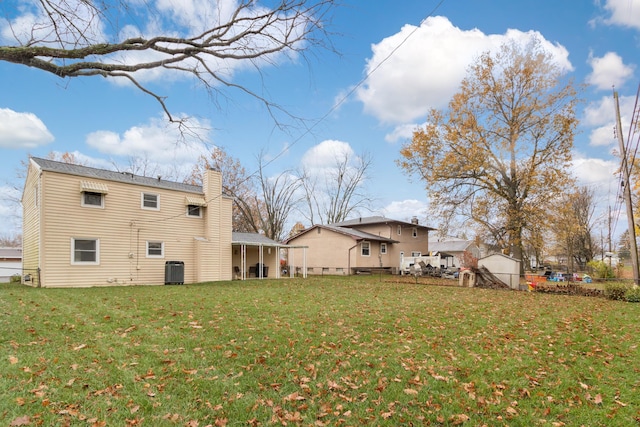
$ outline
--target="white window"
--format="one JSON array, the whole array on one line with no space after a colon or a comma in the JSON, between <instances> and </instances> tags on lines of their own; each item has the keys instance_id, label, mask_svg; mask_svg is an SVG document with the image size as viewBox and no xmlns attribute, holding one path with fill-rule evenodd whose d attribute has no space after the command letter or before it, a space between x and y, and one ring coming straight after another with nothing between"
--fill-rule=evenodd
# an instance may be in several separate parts
<instances>
[{"instance_id":1,"label":"white window","mask_svg":"<svg viewBox=\"0 0 640 427\"><path fill-rule=\"evenodd\" d=\"M163 242L159 241L146 241L146 252L148 258L164 258L164 246Z\"/></svg>"},{"instance_id":2,"label":"white window","mask_svg":"<svg viewBox=\"0 0 640 427\"><path fill-rule=\"evenodd\" d=\"M387 252L387 244L385 243L381 243L380 248L380 253L382 254L386 254Z\"/></svg>"},{"instance_id":3,"label":"white window","mask_svg":"<svg viewBox=\"0 0 640 427\"><path fill-rule=\"evenodd\" d=\"M411 255L411 257L419 257L421 256L421 252L413 252L412 250Z\"/></svg>"},{"instance_id":4,"label":"white window","mask_svg":"<svg viewBox=\"0 0 640 427\"><path fill-rule=\"evenodd\" d=\"M202 215L202 210L201 206L195 205L187 205L187 216L194 217L201 217Z\"/></svg>"},{"instance_id":5,"label":"white window","mask_svg":"<svg viewBox=\"0 0 640 427\"><path fill-rule=\"evenodd\" d=\"M412 233L412 235L415 239L418 235L418 231L417 228L413 228Z\"/></svg>"},{"instance_id":6,"label":"white window","mask_svg":"<svg viewBox=\"0 0 640 427\"><path fill-rule=\"evenodd\" d=\"M151 193L141 193L141 205L142 209L155 210L160 210L160 204L159 195Z\"/></svg>"},{"instance_id":7,"label":"white window","mask_svg":"<svg viewBox=\"0 0 640 427\"><path fill-rule=\"evenodd\" d=\"M81 193L82 197L82 206L89 207L96 207L100 208L104 207L104 197L103 193L87 191L84 191Z\"/></svg>"},{"instance_id":8,"label":"white window","mask_svg":"<svg viewBox=\"0 0 640 427\"><path fill-rule=\"evenodd\" d=\"M99 239L89 239L71 238L71 264L92 265L99 265Z\"/></svg>"},{"instance_id":9,"label":"white window","mask_svg":"<svg viewBox=\"0 0 640 427\"><path fill-rule=\"evenodd\" d=\"M397 235L401 235L402 226L401 225L397 225Z\"/></svg>"},{"instance_id":10,"label":"white window","mask_svg":"<svg viewBox=\"0 0 640 427\"><path fill-rule=\"evenodd\" d=\"M361 244L361 255L364 256L370 256L370 242L363 241Z\"/></svg>"}]
</instances>

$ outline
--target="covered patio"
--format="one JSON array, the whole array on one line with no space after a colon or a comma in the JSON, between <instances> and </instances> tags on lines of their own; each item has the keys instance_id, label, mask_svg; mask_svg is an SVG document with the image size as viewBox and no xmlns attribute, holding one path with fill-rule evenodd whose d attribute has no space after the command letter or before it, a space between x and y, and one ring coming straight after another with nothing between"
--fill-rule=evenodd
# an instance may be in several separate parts
<instances>
[{"instance_id":1,"label":"covered patio","mask_svg":"<svg viewBox=\"0 0 640 427\"><path fill-rule=\"evenodd\" d=\"M256 233L250 233L232 232L232 254L233 276L235 280L245 280L249 278L256 278L260 279L271 278L294 277L297 270L305 278L307 277L306 260L306 247L295 246L283 244ZM292 248L303 248L303 256L301 261L293 259L295 251L288 251ZM286 255L287 263L282 267L280 262L282 255Z\"/></svg>"}]
</instances>

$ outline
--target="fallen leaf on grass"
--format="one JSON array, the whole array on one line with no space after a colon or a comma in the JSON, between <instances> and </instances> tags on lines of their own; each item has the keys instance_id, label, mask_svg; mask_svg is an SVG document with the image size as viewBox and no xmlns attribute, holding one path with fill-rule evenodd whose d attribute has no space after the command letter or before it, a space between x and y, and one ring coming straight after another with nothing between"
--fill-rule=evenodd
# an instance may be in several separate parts
<instances>
[{"instance_id":1,"label":"fallen leaf on grass","mask_svg":"<svg viewBox=\"0 0 640 427\"><path fill-rule=\"evenodd\" d=\"M74 351L77 351L82 349L86 347L87 345L85 344L81 344L73 348Z\"/></svg>"},{"instance_id":2,"label":"fallen leaf on grass","mask_svg":"<svg viewBox=\"0 0 640 427\"><path fill-rule=\"evenodd\" d=\"M18 358L14 356L9 356L9 360L10 364L12 364L13 365L18 363Z\"/></svg>"},{"instance_id":3,"label":"fallen leaf on grass","mask_svg":"<svg viewBox=\"0 0 640 427\"><path fill-rule=\"evenodd\" d=\"M410 395L417 395L418 393L418 391L414 389L408 388L406 389L404 389L404 393Z\"/></svg>"},{"instance_id":4,"label":"fallen leaf on grass","mask_svg":"<svg viewBox=\"0 0 640 427\"><path fill-rule=\"evenodd\" d=\"M15 418L9 425L11 427L25 426L30 424L31 422L30 417L26 415L24 416Z\"/></svg>"},{"instance_id":5,"label":"fallen leaf on grass","mask_svg":"<svg viewBox=\"0 0 640 427\"><path fill-rule=\"evenodd\" d=\"M471 418L465 414L456 414L449 419L452 423L452 425L458 425L462 424L466 422Z\"/></svg>"}]
</instances>

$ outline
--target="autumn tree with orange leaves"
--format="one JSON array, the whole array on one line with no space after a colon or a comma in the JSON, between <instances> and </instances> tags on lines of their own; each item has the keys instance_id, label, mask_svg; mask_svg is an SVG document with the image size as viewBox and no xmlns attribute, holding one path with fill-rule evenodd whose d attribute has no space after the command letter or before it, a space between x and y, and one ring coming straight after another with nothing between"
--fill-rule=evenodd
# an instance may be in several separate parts
<instances>
[{"instance_id":1,"label":"autumn tree with orange leaves","mask_svg":"<svg viewBox=\"0 0 640 427\"><path fill-rule=\"evenodd\" d=\"M214 169L220 171L222 175L222 190L223 194L233 197L232 220L234 232L250 232L254 233L259 231L259 221L261 208L259 200L254 196L257 192L255 178L248 173L238 159L231 156L221 148L215 147L206 155L202 155L192 169L190 175L184 182L196 185L202 185L202 177L207 169Z\"/></svg>"},{"instance_id":2,"label":"autumn tree with orange leaves","mask_svg":"<svg viewBox=\"0 0 640 427\"><path fill-rule=\"evenodd\" d=\"M504 44L497 53L483 53L470 68L460 88L443 111L431 110L424 127L416 130L411 141L402 147L399 165L408 173L417 175L425 184L432 210L441 220L440 227L445 229L452 218L459 218L492 236L495 242L513 257L522 259L525 231L546 222L546 216L556 199L571 181L569 166L576 127L577 88L570 82L562 82L562 70L536 40L522 46L514 42Z\"/></svg>"}]
</instances>

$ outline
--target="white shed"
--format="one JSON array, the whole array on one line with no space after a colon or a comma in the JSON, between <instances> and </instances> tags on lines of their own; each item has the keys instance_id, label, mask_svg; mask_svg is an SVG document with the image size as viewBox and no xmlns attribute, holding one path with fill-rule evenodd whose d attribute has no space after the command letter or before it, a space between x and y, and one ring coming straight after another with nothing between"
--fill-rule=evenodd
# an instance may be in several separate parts
<instances>
[{"instance_id":1,"label":"white shed","mask_svg":"<svg viewBox=\"0 0 640 427\"><path fill-rule=\"evenodd\" d=\"M478 267L486 267L488 270L512 289L518 290L520 282L520 260L501 254L493 254L478 260Z\"/></svg>"}]
</instances>

